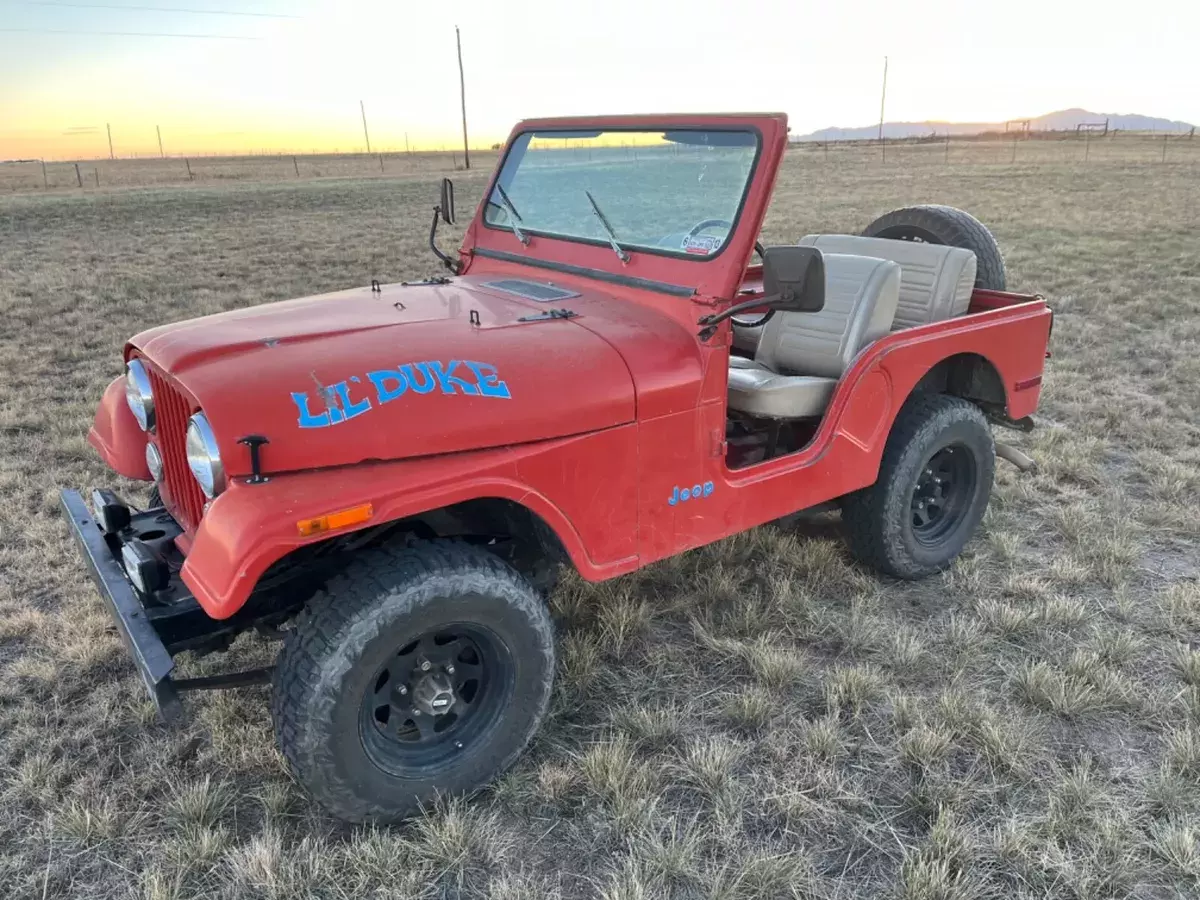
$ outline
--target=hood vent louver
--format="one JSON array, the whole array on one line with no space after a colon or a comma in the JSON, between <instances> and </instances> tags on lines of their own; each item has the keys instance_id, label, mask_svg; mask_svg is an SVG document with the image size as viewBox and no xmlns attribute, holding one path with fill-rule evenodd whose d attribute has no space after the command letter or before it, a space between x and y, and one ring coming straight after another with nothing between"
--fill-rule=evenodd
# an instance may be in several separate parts
<instances>
[{"instance_id":1,"label":"hood vent louver","mask_svg":"<svg viewBox=\"0 0 1200 900\"><path fill-rule=\"evenodd\" d=\"M567 290L548 283L542 283L516 279L507 279L482 283L482 287L490 288L519 296L537 302L553 302L580 296L578 292Z\"/></svg>"}]
</instances>

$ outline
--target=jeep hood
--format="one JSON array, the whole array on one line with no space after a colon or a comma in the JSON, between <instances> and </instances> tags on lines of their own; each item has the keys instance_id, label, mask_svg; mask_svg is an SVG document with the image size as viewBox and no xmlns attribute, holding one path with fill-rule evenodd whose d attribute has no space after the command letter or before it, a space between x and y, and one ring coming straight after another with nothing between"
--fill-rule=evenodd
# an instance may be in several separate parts
<instances>
[{"instance_id":1,"label":"jeep hood","mask_svg":"<svg viewBox=\"0 0 1200 900\"><path fill-rule=\"evenodd\" d=\"M229 475L250 474L249 451L236 442L248 435L263 435L270 441L261 450L264 472L281 472L491 448L583 433L627 423L636 418L633 379L618 351L586 326L587 314L569 319L547 317L547 305L503 295L465 278L447 285L383 285L264 305L164 326L133 337L126 355L145 357L184 398L184 405L205 412L215 433Z\"/></svg>"}]
</instances>

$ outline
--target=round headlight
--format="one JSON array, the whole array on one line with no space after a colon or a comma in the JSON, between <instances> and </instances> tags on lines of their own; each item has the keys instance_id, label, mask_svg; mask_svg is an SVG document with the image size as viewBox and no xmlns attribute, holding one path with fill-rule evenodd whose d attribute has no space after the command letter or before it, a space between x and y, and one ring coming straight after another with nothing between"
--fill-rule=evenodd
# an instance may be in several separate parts
<instances>
[{"instance_id":1,"label":"round headlight","mask_svg":"<svg viewBox=\"0 0 1200 900\"><path fill-rule=\"evenodd\" d=\"M161 481L163 472L163 463L161 455L156 445L148 441L146 445L145 457L148 469L154 481L157 482Z\"/></svg>"},{"instance_id":2,"label":"round headlight","mask_svg":"<svg viewBox=\"0 0 1200 900\"><path fill-rule=\"evenodd\" d=\"M143 431L153 431L155 422L154 413L154 404L149 376L145 366L140 360L134 359L126 365L126 401Z\"/></svg>"},{"instance_id":3,"label":"round headlight","mask_svg":"<svg viewBox=\"0 0 1200 900\"><path fill-rule=\"evenodd\" d=\"M191 417L186 434L186 454L190 470L207 498L212 499L225 488L225 475L214 433L204 413L197 413Z\"/></svg>"}]
</instances>

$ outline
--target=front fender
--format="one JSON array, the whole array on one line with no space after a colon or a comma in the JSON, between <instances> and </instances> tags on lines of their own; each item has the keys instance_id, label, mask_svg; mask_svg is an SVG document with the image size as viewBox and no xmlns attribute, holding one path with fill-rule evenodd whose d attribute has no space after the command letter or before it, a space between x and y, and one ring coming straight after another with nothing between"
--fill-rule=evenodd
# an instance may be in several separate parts
<instances>
[{"instance_id":1,"label":"front fender","mask_svg":"<svg viewBox=\"0 0 1200 900\"><path fill-rule=\"evenodd\" d=\"M88 441L98 452L106 464L117 473L130 479L148 481L152 479L145 460L147 438L126 402L124 377L117 377L105 390L88 435Z\"/></svg>"},{"instance_id":2,"label":"front fender","mask_svg":"<svg viewBox=\"0 0 1200 900\"><path fill-rule=\"evenodd\" d=\"M307 538L300 535L297 522L370 502L374 514L357 528L368 528L475 498L509 499L536 514L556 533L576 569L588 580L601 580L637 568L636 478L628 460L635 457L636 426L624 426L592 434L513 447L424 459L377 463L275 476L257 486L237 479L210 505L190 545L181 576L205 611L216 620L230 617L244 604L268 566L298 547L356 530L352 527Z\"/></svg>"}]
</instances>

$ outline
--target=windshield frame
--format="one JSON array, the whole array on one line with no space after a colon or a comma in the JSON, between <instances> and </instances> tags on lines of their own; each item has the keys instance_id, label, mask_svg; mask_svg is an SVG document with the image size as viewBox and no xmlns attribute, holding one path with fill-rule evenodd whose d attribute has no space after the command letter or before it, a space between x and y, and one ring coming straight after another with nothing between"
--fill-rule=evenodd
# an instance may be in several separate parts
<instances>
[{"instance_id":1,"label":"windshield frame","mask_svg":"<svg viewBox=\"0 0 1200 900\"><path fill-rule=\"evenodd\" d=\"M702 256L679 250L646 246L621 240L619 244L631 253L652 255L674 259L685 259L693 263L707 263L718 259L728 248L740 225L743 213L762 158L764 141L761 129L754 125L662 125L649 122L644 124L616 126L596 125L602 133L709 132L752 134L755 141L755 150L729 231L716 252ZM494 224L487 221L487 207L492 204L491 197L500 181L500 177L516 144L524 135L577 134L581 130L579 126L521 128L512 134L485 193L480 202L479 221L488 230L516 235L511 225ZM522 232L541 238L569 243L611 248L609 241L602 238L590 238L545 231L521 225Z\"/></svg>"}]
</instances>

